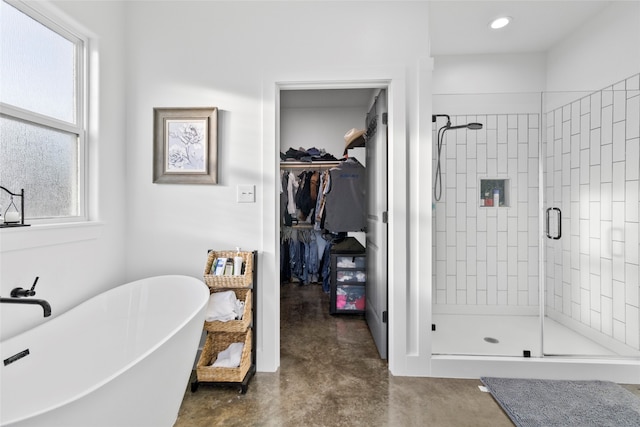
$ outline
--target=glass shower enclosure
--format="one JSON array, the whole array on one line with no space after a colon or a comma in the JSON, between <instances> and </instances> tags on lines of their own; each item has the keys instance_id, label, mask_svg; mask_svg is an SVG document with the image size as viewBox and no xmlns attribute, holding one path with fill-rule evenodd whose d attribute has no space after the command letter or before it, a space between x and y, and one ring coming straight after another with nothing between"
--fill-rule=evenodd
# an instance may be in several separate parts
<instances>
[{"instance_id":1,"label":"glass shower enclosure","mask_svg":"<svg viewBox=\"0 0 640 427\"><path fill-rule=\"evenodd\" d=\"M554 356L576 356L618 358L640 358L639 257L640 76L636 75L601 90L584 92L434 95L434 171L440 169L440 196L434 187L433 208L433 303L432 350L434 354L539 357ZM474 122L481 123L483 128L455 127Z\"/></svg>"}]
</instances>

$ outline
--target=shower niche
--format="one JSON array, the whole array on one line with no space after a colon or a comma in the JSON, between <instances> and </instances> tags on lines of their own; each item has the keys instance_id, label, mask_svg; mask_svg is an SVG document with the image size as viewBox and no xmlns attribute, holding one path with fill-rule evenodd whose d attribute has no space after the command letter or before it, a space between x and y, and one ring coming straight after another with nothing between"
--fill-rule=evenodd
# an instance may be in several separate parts
<instances>
[{"instance_id":1,"label":"shower niche","mask_svg":"<svg viewBox=\"0 0 640 427\"><path fill-rule=\"evenodd\" d=\"M479 188L480 188L479 201L479 207L509 207L510 196L509 191L510 187L508 178L481 178Z\"/></svg>"}]
</instances>

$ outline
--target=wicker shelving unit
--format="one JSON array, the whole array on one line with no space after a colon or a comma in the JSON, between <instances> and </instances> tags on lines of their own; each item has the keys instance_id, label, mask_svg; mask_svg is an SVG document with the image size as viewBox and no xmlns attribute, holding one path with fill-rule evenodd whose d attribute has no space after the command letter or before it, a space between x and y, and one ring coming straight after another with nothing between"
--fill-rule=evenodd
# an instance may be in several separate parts
<instances>
[{"instance_id":1,"label":"wicker shelving unit","mask_svg":"<svg viewBox=\"0 0 640 427\"><path fill-rule=\"evenodd\" d=\"M256 371L256 325L257 257L257 251L246 252L239 252L244 259L244 274L240 276L217 276L210 274L212 265L216 258L223 257L230 258L237 255L237 251L217 251L209 250L204 273L204 281L209 287L211 293L231 290L235 292L237 298L245 302L242 320L204 322L203 328L207 333L206 341L196 366L196 378L191 384L191 391L195 393L201 384L224 386L239 386L242 394L246 393L249 382ZM245 342L239 368L223 368L210 366L220 352L227 348L233 342Z\"/></svg>"}]
</instances>

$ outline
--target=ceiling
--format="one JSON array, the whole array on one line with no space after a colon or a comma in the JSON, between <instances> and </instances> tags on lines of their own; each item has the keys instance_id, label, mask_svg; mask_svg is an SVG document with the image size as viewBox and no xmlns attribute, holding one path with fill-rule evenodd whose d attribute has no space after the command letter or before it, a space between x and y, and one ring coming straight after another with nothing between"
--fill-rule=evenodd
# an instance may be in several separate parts
<instances>
[{"instance_id":1,"label":"ceiling","mask_svg":"<svg viewBox=\"0 0 640 427\"><path fill-rule=\"evenodd\" d=\"M580 26L603 10L611 1L587 0L488 1L476 0L465 1L455 0L430 1L429 27L431 42L431 56L445 55L490 54L545 52L573 32ZM513 18L511 25L499 30L490 30L489 23L492 19L505 15Z\"/></svg>"},{"instance_id":2,"label":"ceiling","mask_svg":"<svg viewBox=\"0 0 640 427\"><path fill-rule=\"evenodd\" d=\"M545 52L558 43L604 9L611 1L589 0L509 0L495 1L473 0L430 0L429 28L432 56L446 55L494 54ZM374 89L334 89L332 90L281 90L281 108L306 108L357 107L368 108ZM509 26L500 30L490 30L489 23L492 19L502 15L510 16L513 20Z\"/></svg>"}]
</instances>

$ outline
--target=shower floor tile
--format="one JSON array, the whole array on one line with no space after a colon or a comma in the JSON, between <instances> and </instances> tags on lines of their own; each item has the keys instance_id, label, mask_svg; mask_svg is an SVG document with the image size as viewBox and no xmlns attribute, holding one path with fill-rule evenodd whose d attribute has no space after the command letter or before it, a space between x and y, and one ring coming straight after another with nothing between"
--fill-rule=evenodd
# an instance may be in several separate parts
<instances>
[{"instance_id":1,"label":"shower floor tile","mask_svg":"<svg viewBox=\"0 0 640 427\"><path fill-rule=\"evenodd\" d=\"M532 357L540 356L541 352L540 324L538 316L476 315L444 314L433 314L433 322L437 328L433 333L432 350L434 354L502 356L523 356L523 351L529 351ZM615 356L616 353L548 318L545 321L545 353L556 355Z\"/></svg>"}]
</instances>

